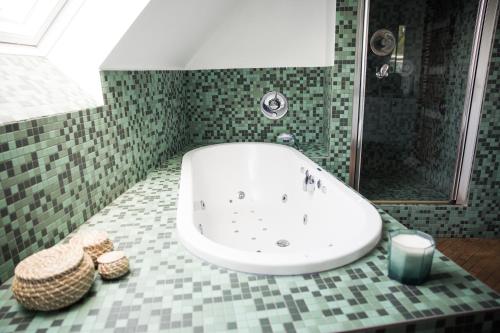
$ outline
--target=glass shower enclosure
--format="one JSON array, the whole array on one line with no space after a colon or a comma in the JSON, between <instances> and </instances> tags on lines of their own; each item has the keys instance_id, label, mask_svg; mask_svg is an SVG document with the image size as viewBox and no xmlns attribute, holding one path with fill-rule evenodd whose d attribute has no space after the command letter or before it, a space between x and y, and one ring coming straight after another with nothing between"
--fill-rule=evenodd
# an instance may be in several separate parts
<instances>
[{"instance_id":1,"label":"glass shower enclosure","mask_svg":"<svg viewBox=\"0 0 500 333\"><path fill-rule=\"evenodd\" d=\"M351 183L370 200L392 202L424 201L433 202L455 202L458 190L458 181L464 160L466 133L463 126L469 122L474 88L481 78L477 76L479 49L482 39L492 38L483 31L487 10L487 1L477 0L362 0L363 30L357 33L363 44L358 49L356 91L353 122L355 167L351 169ZM490 6L497 8L497 1L490 1Z\"/></svg>"}]
</instances>

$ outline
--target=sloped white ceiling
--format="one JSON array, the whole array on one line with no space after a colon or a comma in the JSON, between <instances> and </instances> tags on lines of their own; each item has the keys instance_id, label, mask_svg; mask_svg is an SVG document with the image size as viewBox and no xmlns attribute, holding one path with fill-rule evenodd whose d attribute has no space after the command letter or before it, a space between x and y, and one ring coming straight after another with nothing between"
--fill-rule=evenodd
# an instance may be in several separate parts
<instances>
[{"instance_id":1,"label":"sloped white ceiling","mask_svg":"<svg viewBox=\"0 0 500 333\"><path fill-rule=\"evenodd\" d=\"M131 70L150 69L183 69L236 68L302 66L330 66L333 62L335 0L151 0L101 65L101 69L127 69Z\"/></svg>"},{"instance_id":2,"label":"sloped white ceiling","mask_svg":"<svg viewBox=\"0 0 500 333\"><path fill-rule=\"evenodd\" d=\"M227 15L231 13L233 9L241 1L229 0L152 0L128 30L103 63L101 69L183 69L189 60L203 42Z\"/></svg>"}]
</instances>

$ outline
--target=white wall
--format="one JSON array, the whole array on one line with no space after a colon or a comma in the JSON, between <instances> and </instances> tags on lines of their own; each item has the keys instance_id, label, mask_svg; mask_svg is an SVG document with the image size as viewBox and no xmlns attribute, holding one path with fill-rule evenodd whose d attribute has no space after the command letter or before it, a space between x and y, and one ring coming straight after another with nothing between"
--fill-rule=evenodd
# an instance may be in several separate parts
<instances>
[{"instance_id":1,"label":"white wall","mask_svg":"<svg viewBox=\"0 0 500 333\"><path fill-rule=\"evenodd\" d=\"M335 6L330 5L334 2L330 0L254 0L243 2L233 13L223 20L216 31L208 38L204 42L186 65L186 69L233 68L270 67L295 67L328 66L333 64L334 26Z\"/></svg>"},{"instance_id":2,"label":"white wall","mask_svg":"<svg viewBox=\"0 0 500 333\"><path fill-rule=\"evenodd\" d=\"M97 106L95 101L91 98L73 81L69 79L44 57L17 54L13 55L0 54L0 124L32 118L79 110Z\"/></svg>"},{"instance_id":3,"label":"white wall","mask_svg":"<svg viewBox=\"0 0 500 333\"><path fill-rule=\"evenodd\" d=\"M189 69L212 68L235 68L301 66L328 66L333 64L335 0L167 0L152 0L102 64L101 69Z\"/></svg>"},{"instance_id":4,"label":"white wall","mask_svg":"<svg viewBox=\"0 0 500 333\"><path fill-rule=\"evenodd\" d=\"M55 44L47 53L47 58L65 74L76 82L81 88L92 96L98 103L102 105L102 94L100 80L99 68L113 48L144 8L150 0L86 0Z\"/></svg>"}]
</instances>

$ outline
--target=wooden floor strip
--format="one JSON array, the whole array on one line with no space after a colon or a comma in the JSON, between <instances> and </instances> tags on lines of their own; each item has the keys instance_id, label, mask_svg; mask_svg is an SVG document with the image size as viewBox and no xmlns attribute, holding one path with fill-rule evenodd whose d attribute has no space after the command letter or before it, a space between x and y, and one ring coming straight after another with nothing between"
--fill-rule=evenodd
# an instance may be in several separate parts
<instances>
[{"instance_id":1,"label":"wooden floor strip","mask_svg":"<svg viewBox=\"0 0 500 333\"><path fill-rule=\"evenodd\" d=\"M471 238L467 239L453 238L439 238L437 241L437 248L444 254L477 278L500 294L500 239L483 239Z\"/></svg>"}]
</instances>

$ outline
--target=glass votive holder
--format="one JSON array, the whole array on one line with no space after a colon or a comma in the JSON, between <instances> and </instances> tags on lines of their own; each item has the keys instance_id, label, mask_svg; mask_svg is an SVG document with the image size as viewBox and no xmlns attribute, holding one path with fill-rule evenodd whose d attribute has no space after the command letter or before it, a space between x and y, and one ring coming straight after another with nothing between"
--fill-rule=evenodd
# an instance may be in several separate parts
<instances>
[{"instance_id":1,"label":"glass votive holder","mask_svg":"<svg viewBox=\"0 0 500 333\"><path fill-rule=\"evenodd\" d=\"M429 235L420 231L403 229L389 233L389 257L388 274L389 278L396 280L404 284L417 285L425 282L430 274L435 246L434 239Z\"/></svg>"}]
</instances>

